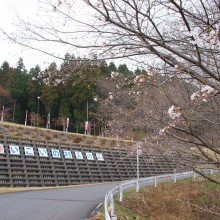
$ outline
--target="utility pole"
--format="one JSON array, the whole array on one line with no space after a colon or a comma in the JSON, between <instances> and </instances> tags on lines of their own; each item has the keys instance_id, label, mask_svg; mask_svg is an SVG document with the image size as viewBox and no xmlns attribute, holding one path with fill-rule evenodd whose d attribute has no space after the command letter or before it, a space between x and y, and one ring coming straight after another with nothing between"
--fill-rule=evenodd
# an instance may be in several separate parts
<instances>
[{"instance_id":1,"label":"utility pole","mask_svg":"<svg viewBox=\"0 0 220 220\"><path fill-rule=\"evenodd\" d=\"M39 104L40 96L37 97L38 101L37 112L37 128L39 124L39 122L38 124L39 118Z\"/></svg>"}]
</instances>

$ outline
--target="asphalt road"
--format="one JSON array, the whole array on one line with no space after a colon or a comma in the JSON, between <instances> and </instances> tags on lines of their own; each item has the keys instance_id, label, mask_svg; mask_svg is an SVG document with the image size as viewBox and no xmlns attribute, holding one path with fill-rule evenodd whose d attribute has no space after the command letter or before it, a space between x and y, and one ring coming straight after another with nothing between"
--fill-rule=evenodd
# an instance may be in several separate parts
<instances>
[{"instance_id":1,"label":"asphalt road","mask_svg":"<svg viewBox=\"0 0 220 220\"><path fill-rule=\"evenodd\" d=\"M30 191L10 193L6 193L0 194L0 220L84 220L89 217L92 212L99 203L104 201L105 193L116 185L114 182L110 184L105 184L89 185L69 187L65 188Z\"/></svg>"}]
</instances>

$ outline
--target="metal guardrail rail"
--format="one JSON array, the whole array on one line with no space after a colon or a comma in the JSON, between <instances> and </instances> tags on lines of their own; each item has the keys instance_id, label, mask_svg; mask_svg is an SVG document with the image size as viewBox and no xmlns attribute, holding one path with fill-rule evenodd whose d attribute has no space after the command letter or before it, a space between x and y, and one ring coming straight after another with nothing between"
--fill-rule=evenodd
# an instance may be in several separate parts
<instances>
[{"instance_id":1,"label":"metal guardrail rail","mask_svg":"<svg viewBox=\"0 0 220 220\"><path fill-rule=\"evenodd\" d=\"M114 206L114 195L119 194L119 201L122 202L123 198L123 191L125 191L133 188L136 187L136 192L139 192L139 187L142 186L153 185L156 187L158 182L164 182L172 180L175 184L177 180L178 179L182 179L191 177L194 178L200 175L192 171L187 171L185 172L168 174L150 177L143 178L131 180L127 181L116 186L106 193L105 198L104 204L105 214L105 220L117 220L117 217L115 213ZM201 171L205 174L212 174L218 172L218 170L217 170L210 169Z\"/></svg>"}]
</instances>

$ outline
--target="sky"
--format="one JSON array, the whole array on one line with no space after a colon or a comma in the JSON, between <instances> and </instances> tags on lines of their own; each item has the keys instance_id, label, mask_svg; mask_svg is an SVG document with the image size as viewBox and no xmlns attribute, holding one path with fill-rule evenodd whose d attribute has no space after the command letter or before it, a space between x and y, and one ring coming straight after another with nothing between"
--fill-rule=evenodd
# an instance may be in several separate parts
<instances>
[{"instance_id":1,"label":"sky","mask_svg":"<svg viewBox=\"0 0 220 220\"><path fill-rule=\"evenodd\" d=\"M35 20L37 12L40 6L39 0L1 0L0 3L1 10L0 17L0 28L4 29L8 33L15 32L18 25L17 15L26 20ZM44 55L41 53L25 48L13 43L8 41L4 35L0 32L0 66L5 61L9 62L10 66L16 67L17 61L18 63L19 58L23 58L26 69L30 70L29 69L36 66L38 63L42 67L47 66L49 61L54 62L54 58Z\"/></svg>"},{"instance_id":2,"label":"sky","mask_svg":"<svg viewBox=\"0 0 220 220\"><path fill-rule=\"evenodd\" d=\"M2 29L9 34L11 33L15 33L19 27L19 21L18 16L24 20L32 23L36 23L33 21L38 21L45 18L49 20L46 12L42 17L38 14L42 12L42 4L47 0L0 0L0 6L2 9L0 15L0 29ZM48 55L23 47L8 40L6 36L0 31L0 67L4 61L8 62L11 67L16 67L19 58L22 58L26 69L29 70L37 65L38 65L43 69L48 67L51 62L55 61L58 65L61 63L60 60L54 58ZM40 44L45 48L51 53L56 52L59 56L64 57L65 53L69 52L68 53L83 57L77 49L69 47L59 46L51 46L50 43L48 48L46 45ZM79 16L84 19L86 15L81 1L78 1L79 7L73 7L73 11L77 8L76 12L77 16ZM120 64L125 63L130 64L120 59L114 61L117 66ZM59 19L54 21L56 25L58 25ZM85 42L90 38L85 37L84 42ZM76 39L74 39L74 43L76 43ZM80 42L83 39L79 38ZM77 0L73 2L76 4ZM132 64L130 68L132 68ZM46 15L46 17L43 16Z\"/></svg>"}]
</instances>

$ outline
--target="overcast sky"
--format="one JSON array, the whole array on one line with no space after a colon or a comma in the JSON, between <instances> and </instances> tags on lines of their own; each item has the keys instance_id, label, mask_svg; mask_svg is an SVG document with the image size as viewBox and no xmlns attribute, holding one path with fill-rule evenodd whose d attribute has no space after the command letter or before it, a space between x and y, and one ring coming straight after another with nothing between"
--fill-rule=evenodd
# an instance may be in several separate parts
<instances>
[{"instance_id":1,"label":"overcast sky","mask_svg":"<svg viewBox=\"0 0 220 220\"><path fill-rule=\"evenodd\" d=\"M42 12L42 4L45 0L0 0L1 13L0 14L0 28L7 32L8 34L12 33L16 33L18 27L19 21L18 16L24 20L32 23L36 23L33 21L39 21L42 17L38 14ZM44 54L21 46L17 44L10 42L0 31L0 67L4 61L9 62L10 66L16 67L19 58L23 58L26 69L28 70L38 65L43 69L49 66L50 63L54 61L58 64L60 63L59 60ZM76 48L66 47L64 45L60 46L47 46L45 43L44 48L50 52L52 50L59 54L59 56L64 57L64 54L68 52L68 53L83 57L80 53ZM77 8L76 13L79 18L84 18L89 14L86 8L84 11L84 7L82 7L82 1L80 0L79 1L75 0L74 3L81 7L74 7L73 10ZM117 65L121 64L126 62L125 61L120 59L113 62ZM48 14L42 13L43 19L47 18ZM86 38L86 34L83 39L84 43L91 38ZM72 24L71 28L74 26ZM83 38L78 38L81 40ZM75 43L77 41L74 39ZM60 20L58 19L56 22ZM126 63L129 65L127 61ZM55 24L58 25L58 23Z\"/></svg>"},{"instance_id":2,"label":"overcast sky","mask_svg":"<svg viewBox=\"0 0 220 220\"><path fill-rule=\"evenodd\" d=\"M40 5L38 0L0 0L1 13L0 14L0 27L9 33L14 32L18 23L17 15L26 20L34 20ZM4 61L8 61L10 65L15 67L17 62L21 56L23 58L26 68L29 69L37 65L38 64L43 67L50 63L47 61L52 61L54 59L39 53L12 43L5 39L5 37L0 32L0 66Z\"/></svg>"}]
</instances>

